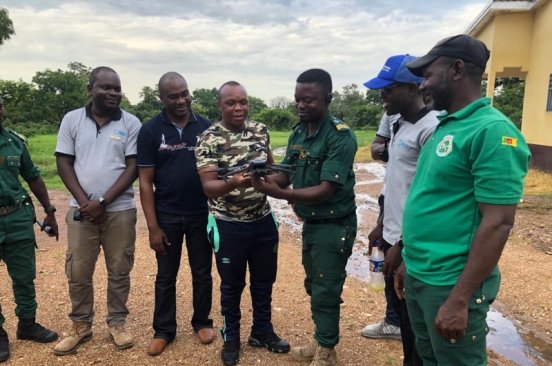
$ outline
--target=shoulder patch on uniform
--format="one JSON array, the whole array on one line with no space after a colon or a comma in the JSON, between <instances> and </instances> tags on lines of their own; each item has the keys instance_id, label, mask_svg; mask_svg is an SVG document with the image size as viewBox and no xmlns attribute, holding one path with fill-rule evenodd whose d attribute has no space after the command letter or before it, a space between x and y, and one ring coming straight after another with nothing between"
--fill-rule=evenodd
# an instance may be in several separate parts
<instances>
[{"instance_id":1,"label":"shoulder patch on uniform","mask_svg":"<svg viewBox=\"0 0 552 366\"><path fill-rule=\"evenodd\" d=\"M349 129L349 126L342 121L335 117L332 116L330 117L335 127L338 131L347 130Z\"/></svg>"},{"instance_id":2,"label":"shoulder patch on uniform","mask_svg":"<svg viewBox=\"0 0 552 366\"><path fill-rule=\"evenodd\" d=\"M22 141L27 145L28 144L28 140L27 139L24 135L20 134L13 130L8 128L6 128L6 132L7 131L18 138Z\"/></svg>"},{"instance_id":3,"label":"shoulder patch on uniform","mask_svg":"<svg viewBox=\"0 0 552 366\"><path fill-rule=\"evenodd\" d=\"M339 130L348 130L349 128L349 126L343 123L337 123L339 124L335 124L336 129Z\"/></svg>"},{"instance_id":4,"label":"shoulder patch on uniform","mask_svg":"<svg viewBox=\"0 0 552 366\"><path fill-rule=\"evenodd\" d=\"M510 146L516 148L517 146L518 141L517 138L506 136L502 136L502 145L505 145Z\"/></svg>"}]
</instances>

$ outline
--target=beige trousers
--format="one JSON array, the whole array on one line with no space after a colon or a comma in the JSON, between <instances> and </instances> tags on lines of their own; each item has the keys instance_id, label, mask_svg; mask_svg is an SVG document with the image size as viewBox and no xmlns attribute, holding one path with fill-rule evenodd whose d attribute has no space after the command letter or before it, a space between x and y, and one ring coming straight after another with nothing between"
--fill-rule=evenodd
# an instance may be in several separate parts
<instances>
[{"instance_id":1,"label":"beige trousers","mask_svg":"<svg viewBox=\"0 0 552 366\"><path fill-rule=\"evenodd\" d=\"M65 270L69 286L69 293L72 305L72 309L69 315L71 320L92 323L94 318L94 299L93 276L99 253L103 249L108 276L107 299L107 323L111 327L124 323L129 311L126 306L130 288L130 273L133 267L134 261L136 230L136 208L117 212L110 212L106 221L101 224L95 224L86 220L80 221L74 221L73 216L76 209L71 207L66 217L68 241Z\"/></svg>"}]
</instances>

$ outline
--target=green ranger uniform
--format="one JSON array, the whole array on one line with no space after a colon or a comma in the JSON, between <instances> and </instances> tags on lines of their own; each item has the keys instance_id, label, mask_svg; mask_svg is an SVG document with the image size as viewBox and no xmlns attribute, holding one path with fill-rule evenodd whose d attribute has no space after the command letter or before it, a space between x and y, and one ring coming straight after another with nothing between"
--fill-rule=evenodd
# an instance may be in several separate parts
<instances>
[{"instance_id":1,"label":"green ranger uniform","mask_svg":"<svg viewBox=\"0 0 552 366\"><path fill-rule=\"evenodd\" d=\"M35 277L35 239L33 227L34 217L34 210L30 198L18 179L19 175L26 180L31 180L39 176L39 171L34 165L27 149L25 139L20 135L9 129L0 126L0 260L5 262L13 284L13 290L16 304L15 313L21 319L31 319L35 317L36 305L34 281ZM0 307L0 326L2 326L5 320Z\"/></svg>"},{"instance_id":2,"label":"green ranger uniform","mask_svg":"<svg viewBox=\"0 0 552 366\"><path fill-rule=\"evenodd\" d=\"M302 235L302 261L306 273L305 284L306 291L311 297L311 312L316 327L315 338L322 347L332 348L339 342L339 326L341 295L346 275L345 267L351 253L357 229L356 209L354 192L355 178L353 170L353 162L357 147L356 137L351 129L341 121L328 114L324 119L316 132L308 137L308 127L304 122L296 125L289 139L286 154L283 163L296 165L296 173L290 177L295 190L319 185L323 181L329 181L339 186L334 194L328 201L313 203L297 202L295 208L297 215L304 220Z\"/></svg>"}]
</instances>

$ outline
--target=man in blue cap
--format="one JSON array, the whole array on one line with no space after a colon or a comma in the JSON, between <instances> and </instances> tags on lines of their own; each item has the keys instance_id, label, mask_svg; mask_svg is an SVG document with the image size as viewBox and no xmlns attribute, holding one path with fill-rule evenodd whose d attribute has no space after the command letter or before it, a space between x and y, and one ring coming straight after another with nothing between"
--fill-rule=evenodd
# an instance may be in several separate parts
<instances>
[{"instance_id":1,"label":"man in blue cap","mask_svg":"<svg viewBox=\"0 0 552 366\"><path fill-rule=\"evenodd\" d=\"M398 119L392 123L391 134L388 148L389 156L385 180L385 202L382 220L377 221L383 234L380 240L385 256L384 272L386 285L385 290L387 305L386 316L383 321L366 326L360 334L372 338L394 338L402 335L404 355L404 365L422 365L414 346L414 339L404 301L399 300L393 289L393 273L401 262L402 230L402 212L409 188L416 171L418 156L423 146L430 137L438 122L436 117L438 113L427 109L419 89L423 79L411 73L405 65L416 58L407 54L393 56L388 59L378 75L364 84L368 88L381 91L382 102L387 115L401 115Z\"/></svg>"}]
</instances>

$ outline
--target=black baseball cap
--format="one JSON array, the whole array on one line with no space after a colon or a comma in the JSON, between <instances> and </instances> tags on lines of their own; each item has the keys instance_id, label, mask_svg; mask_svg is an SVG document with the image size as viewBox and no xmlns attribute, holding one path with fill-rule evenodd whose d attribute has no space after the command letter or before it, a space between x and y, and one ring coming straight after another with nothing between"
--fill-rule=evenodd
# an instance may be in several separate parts
<instances>
[{"instance_id":1,"label":"black baseball cap","mask_svg":"<svg viewBox=\"0 0 552 366\"><path fill-rule=\"evenodd\" d=\"M424 69L438 58L444 56L459 59L476 65L480 67L484 70L490 55L490 52L484 43L468 35L462 34L446 38L440 41L424 56L420 57L413 61L409 62L406 66L414 75L423 76Z\"/></svg>"}]
</instances>

